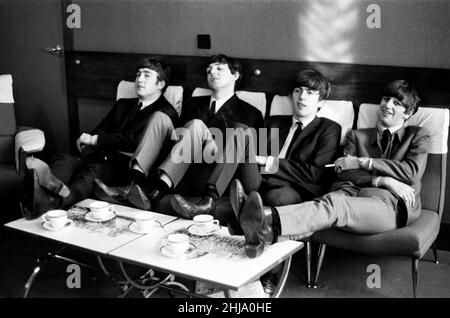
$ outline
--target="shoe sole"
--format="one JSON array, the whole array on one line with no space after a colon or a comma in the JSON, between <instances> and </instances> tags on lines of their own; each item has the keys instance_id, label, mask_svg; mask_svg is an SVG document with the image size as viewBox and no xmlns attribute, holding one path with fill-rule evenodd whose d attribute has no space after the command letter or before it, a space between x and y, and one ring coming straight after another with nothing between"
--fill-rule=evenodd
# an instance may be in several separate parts
<instances>
[{"instance_id":1,"label":"shoe sole","mask_svg":"<svg viewBox=\"0 0 450 318\"><path fill-rule=\"evenodd\" d=\"M246 245L245 246L245 252L248 257L254 258L262 254L264 249L264 241L260 237L259 232L262 226L264 221L263 206L262 200L260 196L257 192L252 192L248 197L240 214L239 222L244 233ZM259 210L260 212L256 217L250 213L246 212L247 209L254 210Z\"/></svg>"},{"instance_id":2,"label":"shoe sole","mask_svg":"<svg viewBox=\"0 0 450 318\"><path fill-rule=\"evenodd\" d=\"M239 180L235 179L234 181L233 179L230 189L230 195L229 195L232 208L235 215L238 220L239 220L239 216L241 207L242 206L242 202L240 202L238 192L239 194L239 189L243 189L241 184Z\"/></svg>"}]
</instances>

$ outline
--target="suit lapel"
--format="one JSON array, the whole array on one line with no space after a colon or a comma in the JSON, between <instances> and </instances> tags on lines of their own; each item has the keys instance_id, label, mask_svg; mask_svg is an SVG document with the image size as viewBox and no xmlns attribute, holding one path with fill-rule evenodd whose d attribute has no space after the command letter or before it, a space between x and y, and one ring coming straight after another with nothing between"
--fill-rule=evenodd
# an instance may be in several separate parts
<instances>
[{"instance_id":1,"label":"suit lapel","mask_svg":"<svg viewBox=\"0 0 450 318\"><path fill-rule=\"evenodd\" d=\"M316 116L311 123L306 126L300 133L296 138L291 141L290 150L286 155L288 158L290 155L297 146L301 144L302 140L303 140L310 135L315 132L320 123L321 119L320 118Z\"/></svg>"}]
</instances>

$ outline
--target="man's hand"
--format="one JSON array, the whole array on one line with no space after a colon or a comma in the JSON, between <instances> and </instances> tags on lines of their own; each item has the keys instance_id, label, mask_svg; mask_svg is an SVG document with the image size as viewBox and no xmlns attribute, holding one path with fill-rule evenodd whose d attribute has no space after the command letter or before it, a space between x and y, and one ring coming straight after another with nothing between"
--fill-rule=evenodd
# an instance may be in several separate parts
<instances>
[{"instance_id":1,"label":"man's hand","mask_svg":"<svg viewBox=\"0 0 450 318\"><path fill-rule=\"evenodd\" d=\"M81 152L81 149L86 146L91 146L92 144L92 137L90 134L82 133L76 142L77 147L80 152Z\"/></svg>"},{"instance_id":2,"label":"man's hand","mask_svg":"<svg viewBox=\"0 0 450 318\"><path fill-rule=\"evenodd\" d=\"M412 207L415 203L415 197L414 193L415 191L412 187L393 178L389 177L381 177L378 183L378 186L387 189L398 196L399 197L403 199L405 203L408 207Z\"/></svg>"},{"instance_id":3,"label":"man's hand","mask_svg":"<svg viewBox=\"0 0 450 318\"><path fill-rule=\"evenodd\" d=\"M335 169L336 173L340 173L346 170L359 169L360 165L359 158L354 156L348 155L347 156L338 158L335 162Z\"/></svg>"}]
</instances>

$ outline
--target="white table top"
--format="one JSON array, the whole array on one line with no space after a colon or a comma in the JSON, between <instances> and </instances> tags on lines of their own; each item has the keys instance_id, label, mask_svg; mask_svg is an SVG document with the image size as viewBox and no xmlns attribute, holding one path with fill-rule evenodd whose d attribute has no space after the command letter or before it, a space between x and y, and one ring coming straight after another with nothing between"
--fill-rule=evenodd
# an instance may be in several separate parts
<instances>
[{"instance_id":1,"label":"white table top","mask_svg":"<svg viewBox=\"0 0 450 318\"><path fill-rule=\"evenodd\" d=\"M284 241L267 247L262 255L253 259L246 257L244 250L244 236L230 236L227 228L223 227L217 232L210 236L191 236L191 241L196 247L195 251L187 256L183 256L179 258L170 258L161 253L162 242L168 234L178 231L183 231L187 233L187 228L194 223L190 220L178 219L176 217L152 212L163 227L156 225L150 234L137 234L129 231L130 220L117 217L110 221L104 223L88 222L82 218L71 226L59 231L49 231L43 228L42 219L29 220L21 219L5 224L7 227L81 248L128 263L138 264L186 278L214 283L222 287L236 290L248 283L253 281L269 270L282 262L303 247L303 243L296 241ZM116 214L120 216L131 217L142 210L118 205L114 205ZM87 199L81 202L77 206L86 206L94 200Z\"/></svg>"},{"instance_id":2,"label":"white table top","mask_svg":"<svg viewBox=\"0 0 450 318\"><path fill-rule=\"evenodd\" d=\"M211 236L205 237L191 237L191 241L198 246L198 253L195 252L188 256L176 259L165 256L160 251L163 239L170 233L186 228L194 222L189 220L179 219L165 226L164 231L152 232L112 251L109 255L127 262L130 262L192 279L215 283L226 288L235 289L255 280L270 269L281 263L287 258L303 247L303 243L296 241L285 241L269 246L261 256L253 259L249 258L245 255L243 247L244 236L230 236L227 227L222 227L220 231L213 235L215 239L226 238L232 238L241 242L240 247L233 249L227 249L225 244L219 243L217 247L211 243ZM201 255L208 249L208 254Z\"/></svg>"},{"instance_id":3,"label":"white table top","mask_svg":"<svg viewBox=\"0 0 450 318\"><path fill-rule=\"evenodd\" d=\"M41 218L30 220L21 219L10 222L4 225L7 227L61 242L95 252L99 254L106 254L115 249L144 235L134 233L128 230L128 226L132 222L129 220L117 218L102 224L93 222L78 221L73 225L60 231L49 231L43 228L43 222ZM116 214L122 216L131 217L142 210L135 209L130 207L114 205ZM164 225L176 219L176 217L152 212L157 220ZM94 200L88 199L80 202L78 206L86 206ZM162 231L160 227L155 224L156 231Z\"/></svg>"}]
</instances>

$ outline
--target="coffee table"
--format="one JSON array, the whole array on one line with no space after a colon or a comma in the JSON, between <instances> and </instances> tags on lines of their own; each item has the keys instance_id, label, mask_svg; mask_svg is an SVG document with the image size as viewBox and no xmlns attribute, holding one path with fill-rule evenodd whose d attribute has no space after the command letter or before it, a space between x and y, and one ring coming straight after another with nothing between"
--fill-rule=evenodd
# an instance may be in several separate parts
<instances>
[{"instance_id":1,"label":"coffee table","mask_svg":"<svg viewBox=\"0 0 450 318\"><path fill-rule=\"evenodd\" d=\"M250 259L244 255L244 236L230 236L226 227L222 227L216 232L208 236L201 236L190 233L189 228L193 223L192 221L152 212L163 227L156 225L150 234L139 234L131 232L128 228L132 221L133 215L143 211L133 208L114 204L117 217L112 220L100 224L93 224L78 218L74 225L61 231L54 232L43 229L42 220L38 219L29 221L21 219L5 224L8 228L61 243L65 247L71 247L80 248L96 255L103 272L109 275L102 261L102 256L117 261L127 284L126 289L130 287L142 289L147 297L152 296L155 291L161 288L177 291L192 296L200 296L175 279L180 278L213 284L224 290L225 296L231 296L230 291L236 290L256 280L262 275L280 264L283 265L278 286L273 297L278 297L284 287L288 275L292 255L303 247L302 242L288 240L269 246L259 258ZM175 258L165 256L161 252L162 243L167 234L178 232L189 234L195 248L191 253ZM149 269L146 276L136 280L131 279L126 271L125 264L132 264L142 266ZM34 280L42 268L43 262L39 259L25 286L25 297L27 296ZM77 261L55 254L49 253L46 258L57 258L76 263ZM87 199L79 203L78 207L87 207L92 200ZM154 276L154 271L166 273L166 277L160 279ZM149 283L143 283L144 279Z\"/></svg>"}]
</instances>

